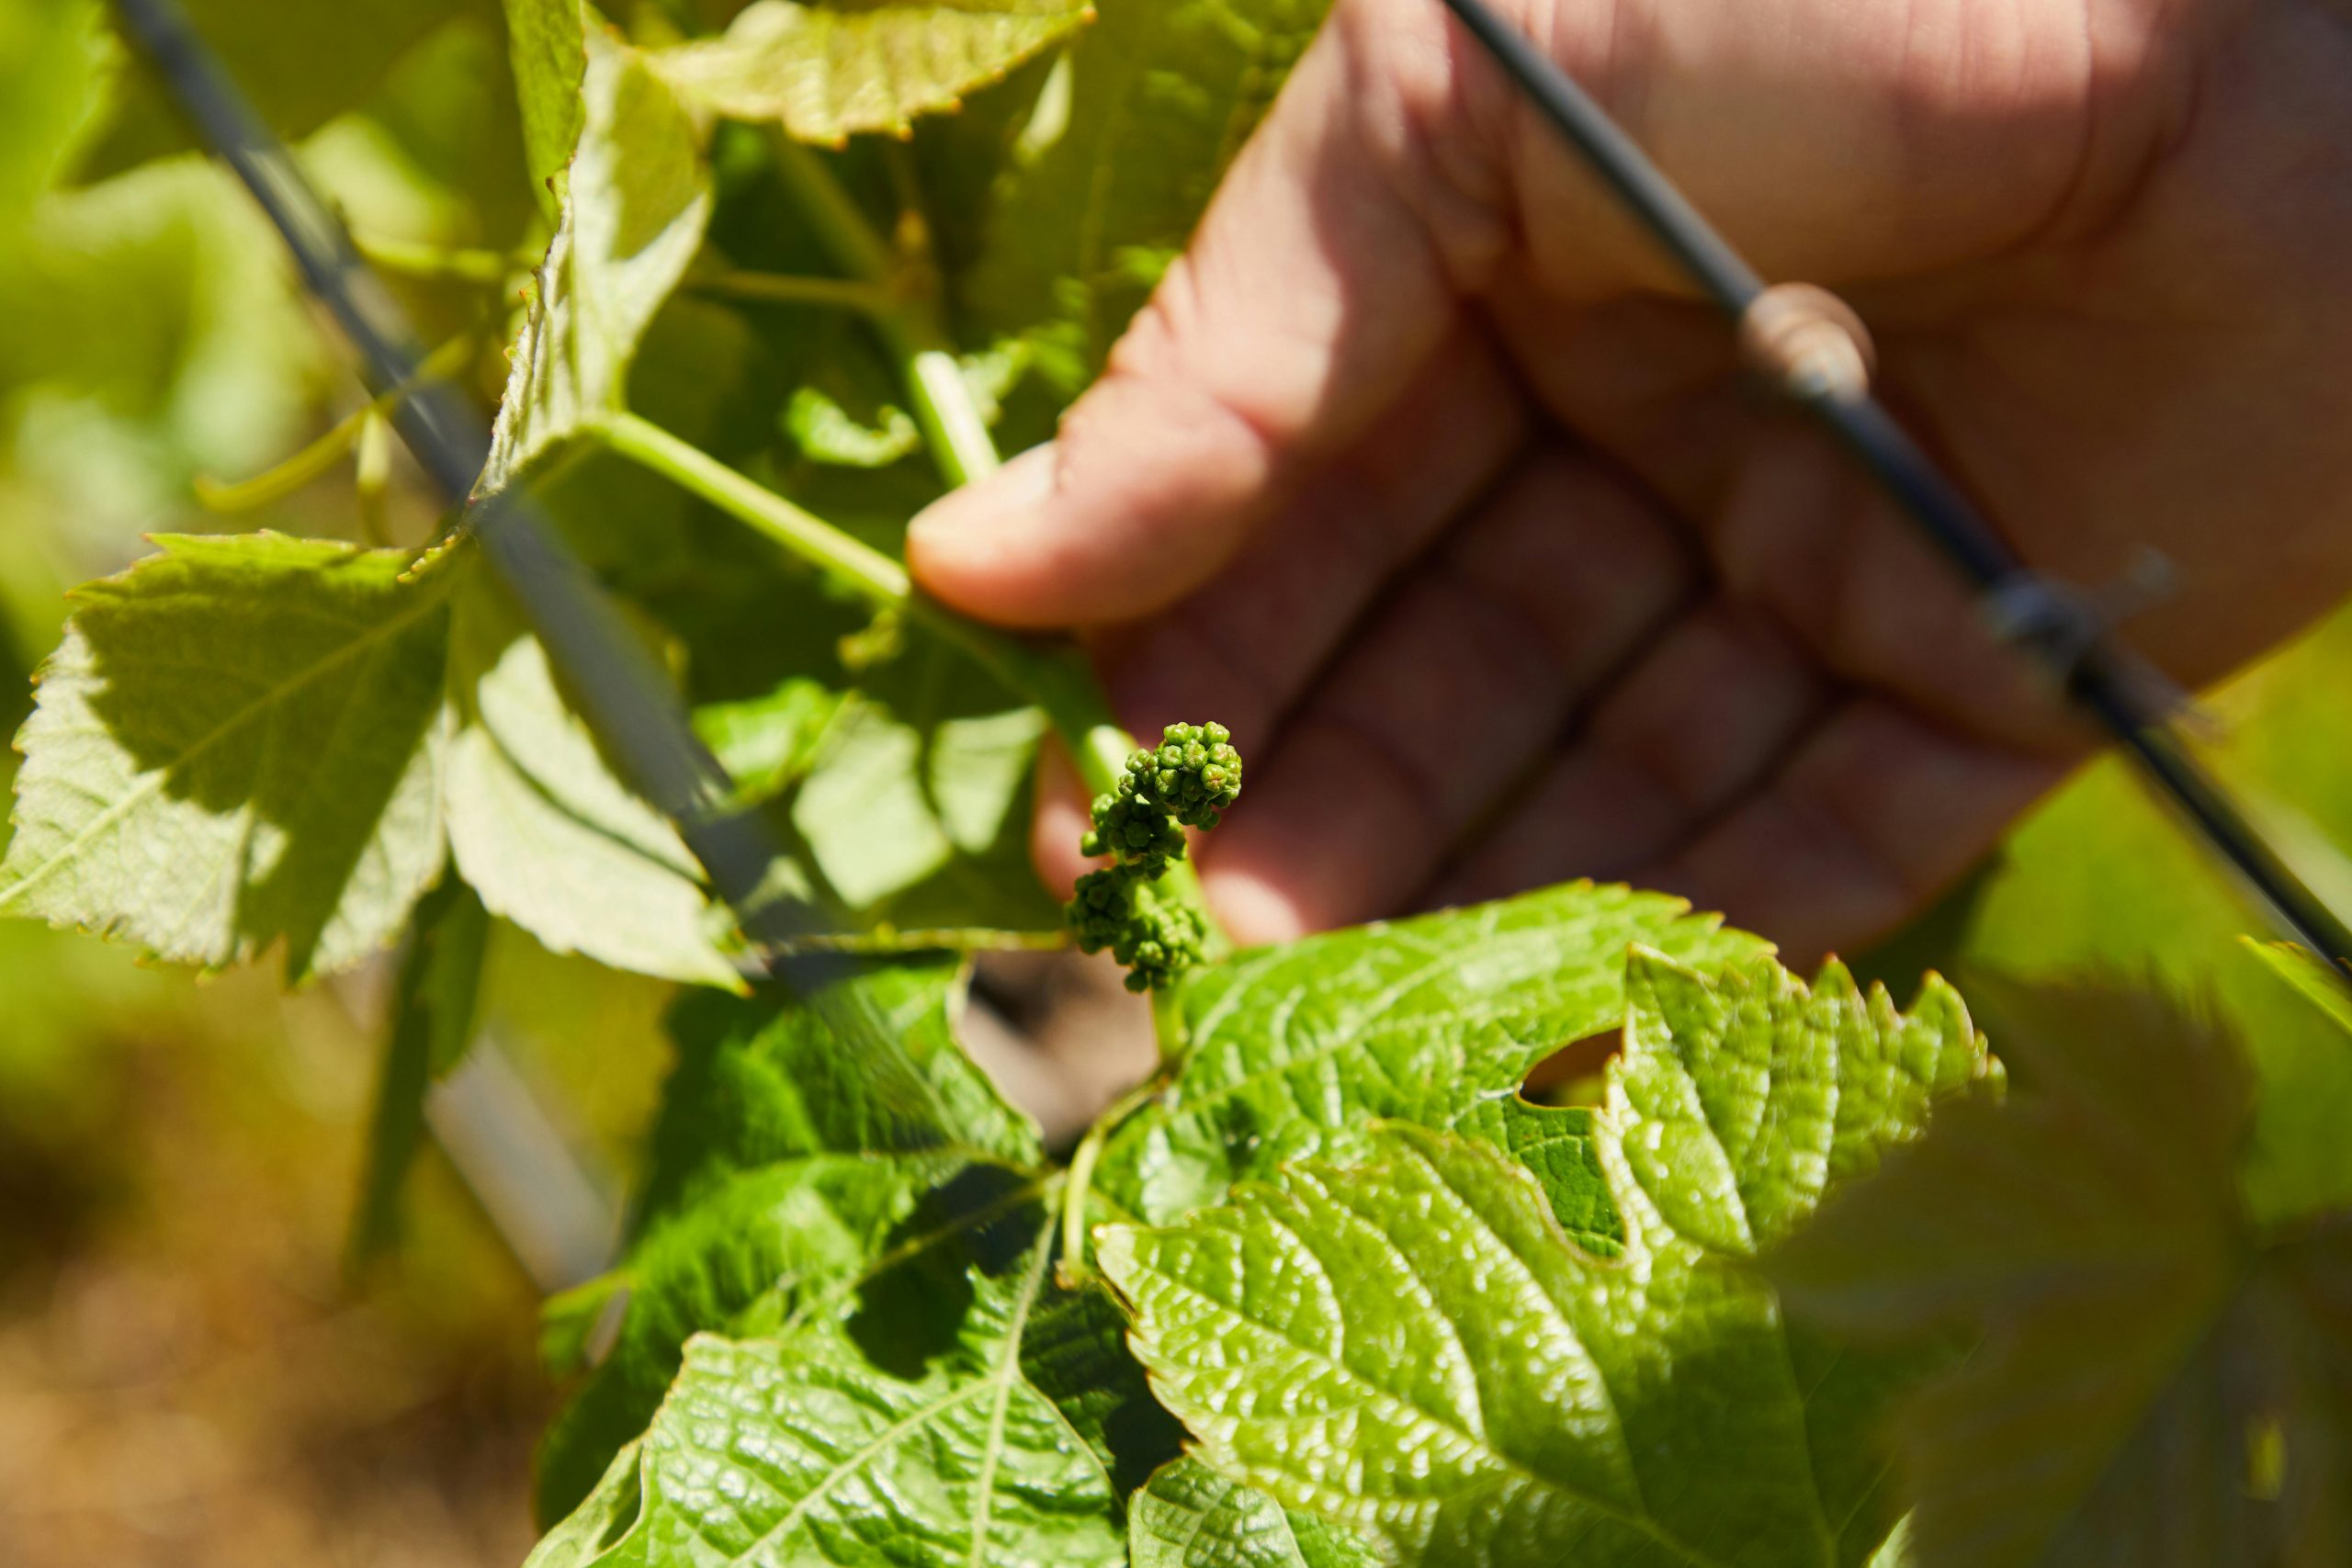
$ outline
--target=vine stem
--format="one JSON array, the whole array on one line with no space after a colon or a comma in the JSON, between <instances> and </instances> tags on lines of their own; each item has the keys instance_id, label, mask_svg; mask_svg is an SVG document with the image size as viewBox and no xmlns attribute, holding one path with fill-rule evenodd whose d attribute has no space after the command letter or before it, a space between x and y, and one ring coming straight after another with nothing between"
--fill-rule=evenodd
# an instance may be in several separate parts
<instances>
[{"instance_id":1,"label":"vine stem","mask_svg":"<svg viewBox=\"0 0 2352 1568\"><path fill-rule=\"evenodd\" d=\"M1095 1174L1111 1136L1131 1116L1159 1096L1164 1087L1157 1077L1123 1095L1095 1121L1073 1154L1061 1196L1062 1243L1058 1279L1065 1289L1076 1289L1089 1277L1087 1210Z\"/></svg>"},{"instance_id":2,"label":"vine stem","mask_svg":"<svg viewBox=\"0 0 2352 1568\"><path fill-rule=\"evenodd\" d=\"M853 310L880 319L899 308L897 297L880 285L857 280L773 274L732 268L720 268L689 274L684 286L695 291L731 299L767 303L808 305Z\"/></svg>"}]
</instances>

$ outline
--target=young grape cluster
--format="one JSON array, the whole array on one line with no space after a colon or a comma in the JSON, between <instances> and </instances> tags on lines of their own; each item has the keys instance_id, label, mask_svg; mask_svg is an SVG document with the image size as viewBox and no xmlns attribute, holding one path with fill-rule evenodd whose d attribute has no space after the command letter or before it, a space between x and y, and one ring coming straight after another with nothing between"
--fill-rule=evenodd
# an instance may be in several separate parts
<instances>
[{"instance_id":1,"label":"young grape cluster","mask_svg":"<svg viewBox=\"0 0 2352 1568\"><path fill-rule=\"evenodd\" d=\"M1204 958L1207 934L1203 916L1193 905L1163 893L1153 885L1188 853L1184 828L1212 829L1238 797L1242 785L1242 761L1223 725L1170 725L1159 747L1138 750L1130 757L1114 793L1098 797L1092 807L1092 829L1080 843L1085 854L1112 857L1113 865L1082 877L1067 914L1083 952L1108 951L1129 971L1126 985L1136 992L1163 988Z\"/></svg>"}]
</instances>

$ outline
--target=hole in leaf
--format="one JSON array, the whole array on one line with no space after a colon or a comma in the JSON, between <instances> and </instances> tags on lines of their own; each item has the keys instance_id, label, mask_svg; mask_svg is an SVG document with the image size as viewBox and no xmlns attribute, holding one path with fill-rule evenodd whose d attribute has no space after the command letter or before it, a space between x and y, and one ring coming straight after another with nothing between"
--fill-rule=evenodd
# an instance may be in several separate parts
<instances>
[{"instance_id":1,"label":"hole in leaf","mask_svg":"<svg viewBox=\"0 0 2352 1568\"><path fill-rule=\"evenodd\" d=\"M1613 1030L1566 1045L1537 1064L1529 1073L1520 1091L1526 1100L1538 1106L1599 1105L1605 1088L1605 1068L1617 1055L1623 1043L1622 1031Z\"/></svg>"}]
</instances>

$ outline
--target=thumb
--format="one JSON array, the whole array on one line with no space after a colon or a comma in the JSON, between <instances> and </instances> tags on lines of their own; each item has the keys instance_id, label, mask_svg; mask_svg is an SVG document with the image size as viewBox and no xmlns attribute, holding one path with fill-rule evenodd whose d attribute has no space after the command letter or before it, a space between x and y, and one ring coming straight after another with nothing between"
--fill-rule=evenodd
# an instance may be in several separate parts
<instances>
[{"instance_id":1,"label":"thumb","mask_svg":"<svg viewBox=\"0 0 2352 1568\"><path fill-rule=\"evenodd\" d=\"M1359 434L1408 388L1449 331L1456 297L1411 171L1429 168L1414 129L1430 122L1413 96L1452 87L1426 82L1445 12L1434 5L1341 5L1230 172L1193 242L1113 354L1103 378L1066 416L1059 439L932 507L910 528L908 558L921 587L952 606L984 619L1028 627L1125 621L1162 607L1215 576L1255 530L1270 525L1302 476Z\"/></svg>"}]
</instances>

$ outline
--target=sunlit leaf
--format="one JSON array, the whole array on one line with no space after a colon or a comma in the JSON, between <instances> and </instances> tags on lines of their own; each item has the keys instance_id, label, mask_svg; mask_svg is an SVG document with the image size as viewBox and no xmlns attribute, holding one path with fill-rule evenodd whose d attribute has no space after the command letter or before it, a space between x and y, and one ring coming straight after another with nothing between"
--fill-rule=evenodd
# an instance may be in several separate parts
<instances>
[{"instance_id":1,"label":"sunlit leaf","mask_svg":"<svg viewBox=\"0 0 2352 1568\"><path fill-rule=\"evenodd\" d=\"M389 942L444 862L442 684L453 561L417 570L413 555L257 536L160 538L161 554L78 592L65 640L42 669L40 705L18 740L27 759L17 782L16 832L0 874L0 911L86 927L173 960L215 968L252 959L282 941L291 977L349 966Z\"/></svg>"},{"instance_id":2,"label":"sunlit leaf","mask_svg":"<svg viewBox=\"0 0 2352 1568\"><path fill-rule=\"evenodd\" d=\"M722 39L690 43L662 52L655 63L684 96L734 118L775 122L802 141L834 144L858 132L903 132L919 115L955 108L966 95L1000 79L1016 65L1081 28L1093 13L1087 0L873 0L850 7L761 0L740 14Z\"/></svg>"},{"instance_id":3,"label":"sunlit leaf","mask_svg":"<svg viewBox=\"0 0 2352 1568\"><path fill-rule=\"evenodd\" d=\"M551 209L560 209L558 194L585 121L583 89L587 61L581 0L504 0L511 60L515 79L530 176Z\"/></svg>"},{"instance_id":4,"label":"sunlit leaf","mask_svg":"<svg viewBox=\"0 0 2352 1568\"><path fill-rule=\"evenodd\" d=\"M1349 1535L1309 1516L1290 1513L1267 1495L1218 1475L1195 1459L1185 1458L1162 1468L1130 1503L1130 1562L1134 1568L1370 1568L1379 1561L1370 1549Z\"/></svg>"},{"instance_id":5,"label":"sunlit leaf","mask_svg":"<svg viewBox=\"0 0 2352 1568\"><path fill-rule=\"evenodd\" d=\"M539 276L497 423L493 450L480 489L487 494L503 489L526 468L598 416L622 408L629 366L655 316L681 281L702 243L711 207L710 179L692 121L640 55L597 30L588 33L583 121L565 194L562 222Z\"/></svg>"},{"instance_id":6,"label":"sunlit leaf","mask_svg":"<svg viewBox=\"0 0 2352 1568\"><path fill-rule=\"evenodd\" d=\"M910 1265L926 1250L946 1248L960 1274L964 1234L1040 1201L1042 1154L1034 1124L1008 1105L962 1050L954 1034L964 1000L964 968L951 960L876 967L851 981L876 1034L898 1043L911 1086L878 1072L871 1051L838 1037L808 1006L773 991L741 999L704 993L681 1003L670 1021L678 1063L666 1087L628 1255L615 1280L596 1287L596 1312L620 1295L614 1348L551 1429L540 1459L538 1501L542 1517L560 1518L579 1505L619 1449L640 1434L676 1371L687 1338L705 1330L744 1336L779 1332L842 1304L840 1286L887 1256Z\"/></svg>"},{"instance_id":7,"label":"sunlit leaf","mask_svg":"<svg viewBox=\"0 0 2352 1568\"><path fill-rule=\"evenodd\" d=\"M447 807L449 839L460 872L491 910L522 927L554 953L580 953L616 968L731 988L743 984L721 942L728 920L712 904L696 862L673 826L615 776L583 722L568 706L543 649L492 585L469 584L455 615L449 676L454 730L448 747Z\"/></svg>"},{"instance_id":8,"label":"sunlit leaf","mask_svg":"<svg viewBox=\"0 0 2352 1568\"><path fill-rule=\"evenodd\" d=\"M1637 942L1705 968L1770 951L1768 944L1665 897L1580 883L1478 908L1339 932L1242 956L1203 974L1182 993L1186 1056L1167 1093L1123 1126L1109 1146L1098 1182L1132 1213L1159 1222L1218 1199L1233 1180L1272 1174L1283 1162L1314 1156L1344 1160L1361 1152L1374 1117L1451 1126L1515 1095L1532 1066L1555 1050L1617 1029L1625 1021L1624 955Z\"/></svg>"},{"instance_id":9,"label":"sunlit leaf","mask_svg":"<svg viewBox=\"0 0 2352 1568\"><path fill-rule=\"evenodd\" d=\"M1100 1458L1023 1370L1029 1334L1052 1298L1050 1231L1035 1216L994 1242L974 1237L975 1257L960 1274L875 1281L856 1315L772 1338L733 1342L703 1336L687 1345L684 1369L646 1437L615 1463L575 1522L552 1534L532 1559L533 1568L727 1563L768 1568L815 1562L900 1568L1109 1568L1125 1561L1117 1495Z\"/></svg>"},{"instance_id":10,"label":"sunlit leaf","mask_svg":"<svg viewBox=\"0 0 2352 1568\"><path fill-rule=\"evenodd\" d=\"M1748 1262L1803 1222L1833 1184L1870 1170L1885 1149L1918 1134L1932 1100L1982 1083L1990 1066L1957 998L1933 986L1907 1019L1833 968L1812 991L1764 959L1708 982L1652 954L1634 957L1627 1042L1593 1133L1625 1235L1619 1257L1594 1258L1566 1239L1534 1176L1488 1144L1396 1123L1369 1136L1361 1165L1306 1164L1171 1227L1103 1231L1102 1264L1135 1311L1136 1350L1213 1467L1297 1508L1377 1536L1396 1561L1438 1565L1668 1564L1860 1562L1894 1523L1876 1429L1918 1367L1789 1327Z\"/></svg>"}]
</instances>

